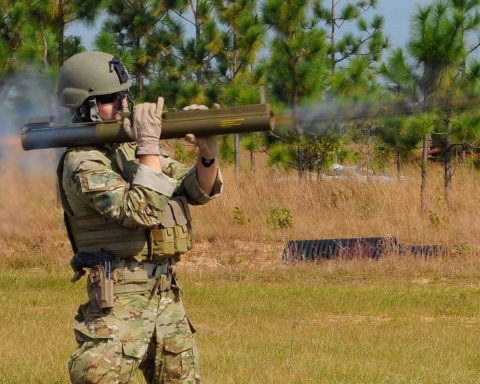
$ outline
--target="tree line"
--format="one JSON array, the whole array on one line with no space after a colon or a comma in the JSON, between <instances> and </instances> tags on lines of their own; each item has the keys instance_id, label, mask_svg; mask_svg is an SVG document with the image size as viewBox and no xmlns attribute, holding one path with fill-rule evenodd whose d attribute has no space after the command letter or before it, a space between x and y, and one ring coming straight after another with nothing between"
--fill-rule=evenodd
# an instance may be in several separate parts
<instances>
[{"instance_id":1,"label":"tree line","mask_svg":"<svg viewBox=\"0 0 480 384\"><path fill-rule=\"evenodd\" d=\"M479 151L480 117L474 105L479 94L480 66L477 60L480 28L479 0L434 0L429 4L417 7L413 14L406 48L392 49L384 32L384 18L377 12L378 0L122 0L7 0L0 3L0 96L12 76L33 70L53 82L63 62L69 57L85 49L81 37L64 34L71 22L83 22L88 26L101 18L103 24L95 39L95 48L117 55L126 65L134 79L133 93L137 101L152 100L162 94L169 106L179 108L192 103L210 105L217 103L223 106L269 102L284 117L274 136L253 134L223 138L222 154L240 169L240 150L250 151L250 167L255 168L255 153L261 150L268 152L272 167L294 167L301 178L324 171L335 161L353 161L366 164L370 169L381 169L390 161L395 162L398 173L417 148L421 147L421 209L427 210L428 158L435 146L443 163L446 200L450 202L454 160ZM324 104L342 110L381 104L401 106L415 114L367 114L361 119L306 122L305 116Z\"/></svg>"}]
</instances>

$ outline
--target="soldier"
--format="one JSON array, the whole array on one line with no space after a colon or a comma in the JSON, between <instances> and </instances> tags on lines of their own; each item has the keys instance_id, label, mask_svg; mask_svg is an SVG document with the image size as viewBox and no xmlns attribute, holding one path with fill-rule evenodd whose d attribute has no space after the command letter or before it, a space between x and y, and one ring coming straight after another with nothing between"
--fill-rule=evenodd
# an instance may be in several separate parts
<instances>
[{"instance_id":1,"label":"soldier","mask_svg":"<svg viewBox=\"0 0 480 384\"><path fill-rule=\"evenodd\" d=\"M76 319L79 323L73 328L79 348L71 355L68 365L71 383L129 383L137 368L141 369L148 383L199 383L198 354L193 336L194 330L184 310L174 268L181 255L192 248L191 221L188 204L205 204L221 193L223 182L215 159L218 152L215 137L191 139L198 147L198 159L195 166L190 168L170 158L159 145L163 99L159 98L157 104L143 103L133 107L133 123L125 118L123 123L136 143L85 148L68 149L59 162L58 175L60 193L65 214L65 223L74 253L71 264L75 271L75 281L85 273L83 268L88 268L87 287L89 301L79 307ZM92 51L78 54L67 60L61 70L58 87L59 103L73 112L73 121L97 121L119 119L132 105L128 92L131 82L126 69L118 58L105 53Z\"/></svg>"}]
</instances>

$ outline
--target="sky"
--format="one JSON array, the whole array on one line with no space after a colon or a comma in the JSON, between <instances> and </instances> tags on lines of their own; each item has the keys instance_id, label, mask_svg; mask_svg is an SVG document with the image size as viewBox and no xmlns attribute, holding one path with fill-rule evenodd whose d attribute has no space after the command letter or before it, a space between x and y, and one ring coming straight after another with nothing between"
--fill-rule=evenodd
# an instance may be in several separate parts
<instances>
[{"instance_id":1,"label":"sky","mask_svg":"<svg viewBox=\"0 0 480 384\"><path fill-rule=\"evenodd\" d=\"M423 5L428 4L431 0L379 0L378 8L376 12L383 16L385 20L385 34L389 37L392 48L399 47L404 47L409 37L409 27L410 21L418 5ZM81 36L84 44L87 49L94 49L94 41L95 35L101 27L101 20L93 26L86 26L80 23L72 23L67 29L66 33Z\"/></svg>"},{"instance_id":2,"label":"sky","mask_svg":"<svg viewBox=\"0 0 480 384\"><path fill-rule=\"evenodd\" d=\"M385 34L389 37L392 47L405 47L406 44L409 38L410 21L413 16L418 5L426 5L432 1L427 0L379 0L377 12L385 18Z\"/></svg>"}]
</instances>

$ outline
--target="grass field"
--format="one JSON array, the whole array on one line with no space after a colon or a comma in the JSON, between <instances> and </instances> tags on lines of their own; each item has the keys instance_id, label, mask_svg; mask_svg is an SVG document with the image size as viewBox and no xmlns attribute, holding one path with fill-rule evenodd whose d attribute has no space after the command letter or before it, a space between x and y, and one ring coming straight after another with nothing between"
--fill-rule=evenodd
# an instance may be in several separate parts
<instances>
[{"instance_id":1,"label":"grass field","mask_svg":"<svg viewBox=\"0 0 480 384\"><path fill-rule=\"evenodd\" d=\"M274 266L257 270L233 267L219 269L201 268L185 268L181 273L187 309L198 331L197 335L202 355L203 383L445 383L468 384L479 383L480 355L479 345L480 311L479 264L475 261L447 260L423 261L406 259L386 259L379 262L331 262L308 266ZM68 282L68 269L49 270L40 269L18 270L1 270L0 275L1 310L0 315L0 383L67 383L66 359L75 346L70 328L73 324L72 316L78 303L85 300L82 284L73 285Z\"/></svg>"},{"instance_id":2,"label":"grass field","mask_svg":"<svg viewBox=\"0 0 480 384\"><path fill-rule=\"evenodd\" d=\"M182 260L180 272L187 310L195 326L202 356L203 383L434 383L471 384L480 383L480 260L479 256L480 206L478 195L480 180L477 173L468 168L457 167L454 179L454 200L448 210L442 196L441 170L433 167L429 187L430 208L425 216L418 211L418 169L413 167L405 171L406 178L387 183L339 181L298 183L294 175L260 170L254 175L245 173L236 178L227 166L224 173L227 185L224 197L205 207L195 207L193 211L196 234L196 248ZM21 169L1 163L2 181L0 204L0 383L68 383L66 362L75 345L71 328L76 307L85 300L84 281L71 285L68 261L71 253L62 225L61 211L56 204L54 167ZM450 255L426 260L392 254L380 260L341 260L302 265L281 263L282 249L287 239L294 239L396 235L402 242L419 244L440 243L451 247ZM293 228L273 230L266 224L266 214L279 203L291 211ZM234 214L240 209L244 217L243 225ZM137 376L135 383L144 382Z\"/></svg>"}]
</instances>

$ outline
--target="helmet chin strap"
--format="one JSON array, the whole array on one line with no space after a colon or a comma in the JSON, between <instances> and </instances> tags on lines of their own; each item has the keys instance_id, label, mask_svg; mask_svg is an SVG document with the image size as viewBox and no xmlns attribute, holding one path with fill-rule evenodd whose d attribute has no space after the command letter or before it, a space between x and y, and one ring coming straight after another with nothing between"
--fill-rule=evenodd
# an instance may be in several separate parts
<instances>
[{"instance_id":1,"label":"helmet chin strap","mask_svg":"<svg viewBox=\"0 0 480 384\"><path fill-rule=\"evenodd\" d=\"M102 121L102 118L100 117L98 108L97 103L95 97L93 97L88 100L90 120L93 121Z\"/></svg>"},{"instance_id":2,"label":"helmet chin strap","mask_svg":"<svg viewBox=\"0 0 480 384\"><path fill-rule=\"evenodd\" d=\"M73 121L84 121L82 122L91 121L102 121L101 117L100 117L98 108L95 97L86 100L75 112L73 117Z\"/></svg>"}]
</instances>

